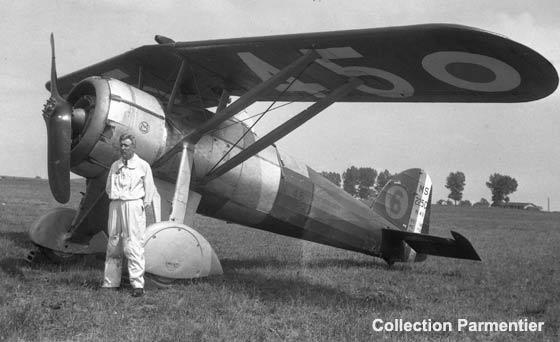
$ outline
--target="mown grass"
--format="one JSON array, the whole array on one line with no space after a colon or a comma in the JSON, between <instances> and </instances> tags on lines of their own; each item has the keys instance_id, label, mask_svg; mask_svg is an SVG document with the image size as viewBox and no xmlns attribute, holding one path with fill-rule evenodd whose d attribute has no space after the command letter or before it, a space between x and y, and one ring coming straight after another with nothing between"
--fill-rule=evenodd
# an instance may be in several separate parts
<instances>
[{"instance_id":1,"label":"mown grass","mask_svg":"<svg viewBox=\"0 0 560 342\"><path fill-rule=\"evenodd\" d=\"M128 291L108 292L100 290L103 260L92 256L70 265L62 266L41 262L29 265L23 260L28 250L33 248L25 232L36 218L56 205L44 180L24 179L1 179L0 187L0 341L147 341L248 340L363 341L380 340L425 341L442 340L506 341L533 340L555 341L560 339L560 270L558 246L560 242L560 214L494 209L435 207L432 214L432 233L447 237L451 228L469 238L483 259L481 263L432 257L420 264L400 264L388 269L381 260L354 253L283 237L203 217L196 217L196 227L211 243L222 261L224 275L216 278L180 282L167 289L148 289L143 299L132 298ZM545 322L545 331L540 333L514 332L473 333L465 332L374 332L370 326L375 317L388 321L397 318L412 321L426 320L455 322L459 317L477 321L512 321L524 318ZM82 181L74 181L71 206L76 207L83 187Z\"/></svg>"}]
</instances>

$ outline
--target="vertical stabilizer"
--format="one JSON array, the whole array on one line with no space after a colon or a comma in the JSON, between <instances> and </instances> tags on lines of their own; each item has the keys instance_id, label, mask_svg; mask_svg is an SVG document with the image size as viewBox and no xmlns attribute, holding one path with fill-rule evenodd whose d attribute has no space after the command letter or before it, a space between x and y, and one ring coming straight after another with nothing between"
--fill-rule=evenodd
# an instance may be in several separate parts
<instances>
[{"instance_id":1,"label":"vertical stabilizer","mask_svg":"<svg viewBox=\"0 0 560 342\"><path fill-rule=\"evenodd\" d=\"M373 205L372 209L391 223L399 230L415 233L429 234L429 219L431 203L432 182L430 177L427 173L420 169L410 169L398 174L391 179L382 190ZM421 261L425 259L425 255L419 255L406 244L401 241L389 244L390 253L387 249L385 254L389 253L392 260L397 261Z\"/></svg>"}]
</instances>

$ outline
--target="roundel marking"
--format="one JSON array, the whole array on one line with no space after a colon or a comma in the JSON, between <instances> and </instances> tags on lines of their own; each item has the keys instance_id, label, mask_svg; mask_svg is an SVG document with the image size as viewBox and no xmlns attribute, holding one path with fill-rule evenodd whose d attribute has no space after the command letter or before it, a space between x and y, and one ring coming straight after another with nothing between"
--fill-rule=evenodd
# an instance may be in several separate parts
<instances>
[{"instance_id":1,"label":"roundel marking","mask_svg":"<svg viewBox=\"0 0 560 342\"><path fill-rule=\"evenodd\" d=\"M495 58L483 55L456 51L439 51L425 56L422 61L423 68L434 77L444 82L457 87L470 90L488 92L493 92L508 91L514 89L520 85L521 81L521 77L518 71L506 63ZM454 64L462 64L462 67L467 69L471 64L473 73L480 71L480 67L487 69L493 73L495 77L491 80L485 79L478 81L467 80L451 73L448 69L448 66Z\"/></svg>"},{"instance_id":2,"label":"roundel marking","mask_svg":"<svg viewBox=\"0 0 560 342\"><path fill-rule=\"evenodd\" d=\"M403 218L406 213L408 209L408 195L404 187L397 185L393 185L387 190L385 198L385 209L390 218L397 220Z\"/></svg>"},{"instance_id":3,"label":"roundel marking","mask_svg":"<svg viewBox=\"0 0 560 342\"><path fill-rule=\"evenodd\" d=\"M144 121L142 121L139 125L139 130L144 134L148 133L150 129L148 122Z\"/></svg>"}]
</instances>

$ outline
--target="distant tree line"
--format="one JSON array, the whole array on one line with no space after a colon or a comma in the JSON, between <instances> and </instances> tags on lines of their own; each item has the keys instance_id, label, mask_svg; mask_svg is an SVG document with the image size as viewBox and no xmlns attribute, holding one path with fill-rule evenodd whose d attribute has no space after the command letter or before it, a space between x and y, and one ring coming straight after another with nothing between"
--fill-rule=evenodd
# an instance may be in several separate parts
<instances>
[{"instance_id":1,"label":"distant tree line","mask_svg":"<svg viewBox=\"0 0 560 342\"><path fill-rule=\"evenodd\" d=\"M362 167L350 166L341 175L336 172L326 171L320 172L324 177L353 196L365 200L375 198L381 190L395 174L393 174L386 169L380 173L375 168L367 167ZM437 204L448 205L471 206L490 206L489 201L484 198L473 204L468 200L463 200L463 193L466 183L466 178L464 173L460 171L450 172L447 178L445 187L449 190L448 200L439 200ZM496 173L490 175L486 186L490 189L492 196L492 205L494 206L509 202L509 195L516 191L518 184L516 180L510 176Z\"/></svg>"},{"instance_id":2,"label":"distant tree line","mask_svg":"<svg viewBox=\"0 0 560 342\"><path fill-rule=\"evenodd\" d=\"M342 173L342 177L338 172L325 171L321 172L322 175L336 185L343 188L346 192L355 197L365 200L375 198L382 189L394 175L386 169L379 173L376 169L369 167L361 167L351 166Z\"/></svg>"}]
</instances>

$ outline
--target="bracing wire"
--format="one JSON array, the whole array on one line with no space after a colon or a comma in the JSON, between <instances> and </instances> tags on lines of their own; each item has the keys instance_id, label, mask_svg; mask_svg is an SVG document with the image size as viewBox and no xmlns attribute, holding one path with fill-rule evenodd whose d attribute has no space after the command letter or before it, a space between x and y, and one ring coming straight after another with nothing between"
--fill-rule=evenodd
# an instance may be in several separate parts
<instances>
[{"instance_id":1,"label":"bracing wire","mask_svg":"<svg viewBox=\"0 0 560 342\"><path fill-rule=\"evenodd\" d=\"M285 93L301 75L307 68L305 68L298 73L297 77L293 77L289 84L277 97L268 107L265 111L254 116L261 115L255 121L227 151L212 167L206 174L211 174L215 169L225 158L239 143L252 129L271 109ZM274 108L277 109L283 106L295 102L293 101L288 103ZM234 123L237 124L241 122L241 121Z\"/></svg>"}]
</instances>

